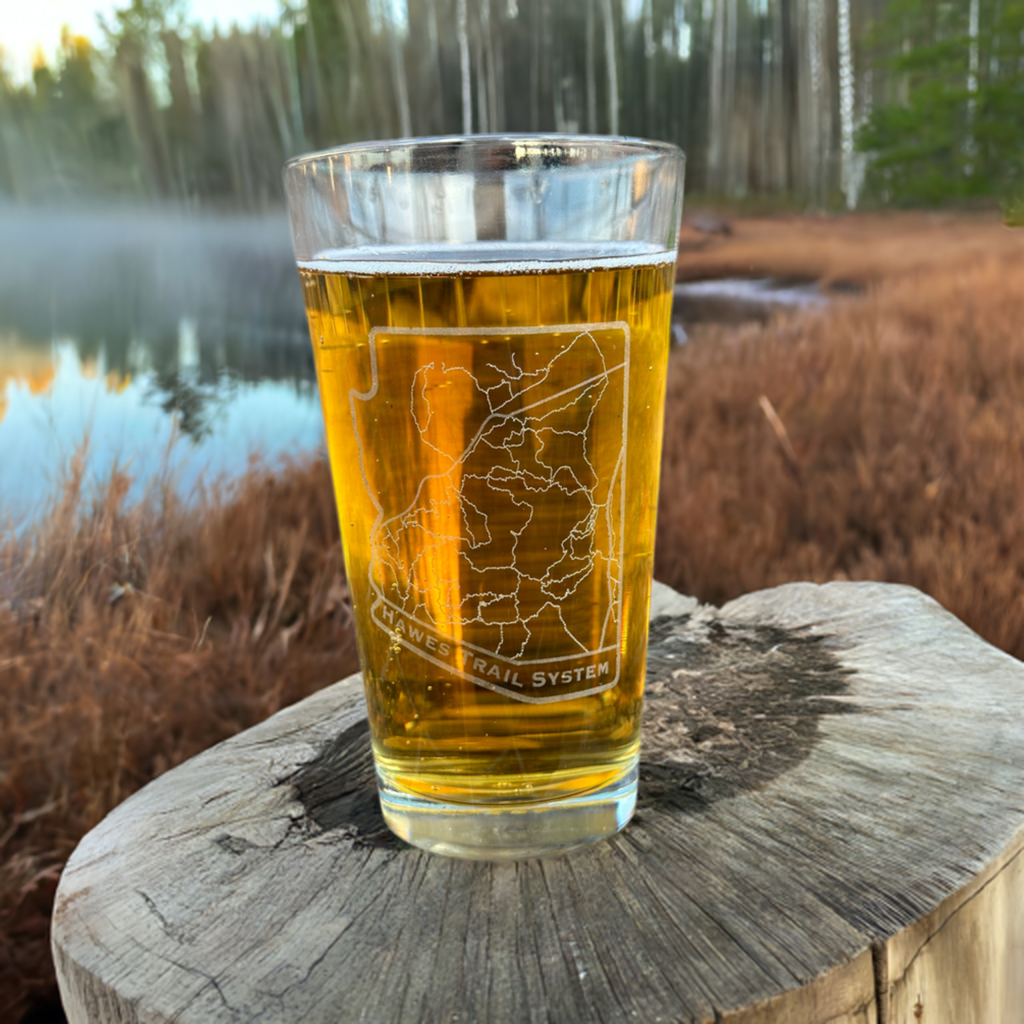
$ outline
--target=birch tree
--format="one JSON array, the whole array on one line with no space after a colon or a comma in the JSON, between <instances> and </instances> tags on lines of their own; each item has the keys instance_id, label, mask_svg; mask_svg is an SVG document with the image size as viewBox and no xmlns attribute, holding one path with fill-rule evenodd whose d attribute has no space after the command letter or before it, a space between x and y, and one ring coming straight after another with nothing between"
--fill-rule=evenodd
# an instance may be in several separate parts
<instances>
[{"instance_id":1,"label":"birch tree","mask_svg":"<svg viewBox=\"0 0 1024 1024\"><path fill-rule=\"evenodd\" d=\"M707 140L707 166L709 179L719 181L723 170L725 145L724 130L724 99L722 86L724 77L726 10L723 0L715 0L711 14L708 102L709 110Z\"/></svg>"},{"instance_id":2,"label":"birch tree","mask_svg":"<svg viewBox=\"0 0 1024 1024\"><path fill-rule=\"evenodd\" d=\"M473 63L476 69L477 115L477 128L479 133L488 133L493 129L490 125L488 96L489 92L484 53L484 30L482 22L483 14L483 9L482 5L485 0L478 0L478 16L473 23L472 39L473 43Z\"/></svg>"},{"instance_id":3,"label":"birch tree","mask_svg":"<svg viewBox=\"0 0 1024 1024\"><path fill-rule=\"evenodd\" d=\"M176 192L193 185L255 204L268 188L259 163L278 160L257 135L271 130L285 152L390 135L543 129L638 134L679 142L689 153L692 185L737 196L751 190L795 193L820 205L840 190L851 208L857 203L865 157L856 150L858 124L870 110L874 88L876 113L905 81L907 104L892 116L879 150L907 165L909 152L918 165L899 180L932 173L932 190L956 179L965 194L981 194L996 148L1012 137L1016 152L1003 154L1004 175L1020 161L1024 83L1018 91L1014 76L1024 77L1024 0L810 0L301 0L290 0L278 27L254 30L232 50L213 45L195 89L195 132L188 131L179 37L166 36L167 84L148 76L148 64L126 50L110 64L124 97L115 111L123 138L138 152L135 163L154 192ZM886 65L861 64L858 35L873 17L884 20L892 48ZM201 32L182 45L202 49ZM899 64L903 39L915 48ZM939 103L941 117L927 107L927 96ZM249 66L257 51L262 62L258 74ZM1009 119L1005 126L992 126L998 115ZM172 104L159 98L170 88Z\"/></svg>"},{"instance_id":4,"label":"birch tree","mask_svg":"<svg viewBox=\"0 0 1024 1024\"><path fill-rule=\"evenodd\" d=\"M656 58L657 54L657 47L654 40L654 19L653 6L654 0L644 0L643 12L644 55L646 78L646 110L647 132L650 137L656 135L655 120L658 107L657 84L656 80L657 70Z\"/></svg>"},{"instance_id":5,"label":"birch tree","mask_svg":"<svg viewBox=\"0 0 1024 1024\"><path fill-rule=\"evenodd\" d=\"M388 38L394 88L399 116L399 124L402 137L407 138L412 136L412 131L408 90L405 69L402 41L392 12L388 12L384 19Z\"/></svg>"},{"instance_id":6,"label":"birch tree","mask_svg":"<svg viewBox=\"0 0 1024 1024\"><path fill-rule=\"evenodd\" d=\"M443 86L441 74L441 56L437 13L435 0L426 0L428 55L430 72L429 76L431 99L430 107L431 113L431 125L429 130L440 134L444 132Z\"/></svg>"},{"instance_id":7,"label":"birch tree","mask_svg":"<svg viewBox=\"0 0 1024 1024\"><path fill-rule=\"evenodd\" d=\"M481 34L483 38L483 54L486 64L488 130L495 132L502 130L500 114L500 95L503 90L503 76L498 65L497 53L500 53L500 45L495 48L494 33L491 15L491 0L480 0Z\"/></svg>"},{"instance_id":8,"label":"birch tree","mask_svg":"<svg viewBox=\"0 0 1024 1024\"><path fill-rule=\"evenodd\" d=\"M824 198L824 144L826 139L823 123L825 118L824 101L825 76L823 47L824 41L824 17L823 0L808 0L808 53L810 90L806 108L808 112L807 154L812 176L812 190L819 204Z\"/></svg>"},{"instance_id":9,"label":"birch tree","mask_svg":"<svg viewBox=\"0 0 1024 1024\"><path fill-rule=\"evenodd\" d=\"M979 59L979 40L980 4L979 0L970 0L968 31L969 41L967 90L968 94L967 109L967 126L968 132L965 144L965 152L968 158L964 171L969 177L974 171L974 159L976 147L975 134L975 126L977 106Z\"/></svg>"},{"instance_id":10,"label":"birch tree","mask_svg":"<svg viewBox=\"0 0 1024 1024\"><path fill-rule=\"evenodd\" d=\"M467 0L456 0L456 29L459 52L462 110L462 128L463 134L468 135L472 133L472 91L468 29Z\"/></svg>"},{"instance_id":11,"label":"birch tree","mask_svg":"<svg viewBox=\"0 0 1024 1024\"><path fill-rule=\"evenodd\" d=\"M855 163L857 156L854 143L855 83L852 50L850 11L850 0L837 0L841 139L841 188L845 197L847 209L856 209L860 184Z\"/></svg>"},{"instance_id":12,"label":"birch tree","mask_svg":"<svg viewBox=\"0 0 1024 1024\"><path fill-rule=\"evenodd\" d=\"M618 79L616 63L616 42L611 0L602 0L602 12L604 20L605 34L605 49L608 83L609 130L611 135L619 135L619 98Z\"/></svg>"},{"instance_id":13,"label":"birch tree","mask_svg":"<svg viewBox=\"0 0 1024 1024\"><path fill-rule=\"evenodd\" d=\"M594 4L588 0L585 4L585 66L586 88L587 130L590 134L597 134L597 97L595 59L595 43Z\"/></svg>"}]
</instances>

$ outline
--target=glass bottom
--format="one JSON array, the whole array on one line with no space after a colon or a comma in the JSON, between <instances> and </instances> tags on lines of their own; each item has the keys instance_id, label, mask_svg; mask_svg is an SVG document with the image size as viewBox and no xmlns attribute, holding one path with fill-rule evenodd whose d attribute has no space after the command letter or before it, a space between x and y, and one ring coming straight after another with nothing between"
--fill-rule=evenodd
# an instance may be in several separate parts
<instances>
[{"instance_id":1,"label":"glass bottom","mask_svg":"<svg viewBox=\"0 0 1024 1024\"><path fill-rule=\"evenodd\" d=\"M576 796L518 806L507 804L485 806L432 800L395 788L382 774L378 773L381 807L386 823L393 832L408 843L438 855L490 861L513 860L560 855L613 835L627 824L635 809L638 778L638 755L626 771L611 783L598 789Z\"/></svg>"}]
</instances>

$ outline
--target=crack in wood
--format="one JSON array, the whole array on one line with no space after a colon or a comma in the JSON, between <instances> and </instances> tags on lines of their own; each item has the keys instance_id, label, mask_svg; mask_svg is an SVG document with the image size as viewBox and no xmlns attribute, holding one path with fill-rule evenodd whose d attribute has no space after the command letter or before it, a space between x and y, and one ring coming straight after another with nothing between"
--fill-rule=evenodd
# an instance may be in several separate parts
<instances>
[{"instance_id":1,"label":"crack in wood","mask_svg":"<svg viewBox=\"0 0 1024 1024\"><path fill-rule=\"evenodd\" d=\"M877 1015L877 1024L890 1024L890 1008L888 970L887 947L885 941L874 941L871 948L875 990L875 1000Z\"/></svg>"},{"instance_id":2,"label":"crack in wood","mask_svg":"<svg viewBox=\"0 0 1024 1024\"><path fill-rule=\"evenodd\" d=\"M948 915L936 929L932 930L907 962L901 975L886 989L887 993L906 978L912 966L930 943L967 908L1007 871L1024 853L1024 847L1006 860L1002 867L989 878L952 911ZM879 1024L889 1024L888 1020L883 1021L880 1017Z\"/></svg>"}]
</instances>

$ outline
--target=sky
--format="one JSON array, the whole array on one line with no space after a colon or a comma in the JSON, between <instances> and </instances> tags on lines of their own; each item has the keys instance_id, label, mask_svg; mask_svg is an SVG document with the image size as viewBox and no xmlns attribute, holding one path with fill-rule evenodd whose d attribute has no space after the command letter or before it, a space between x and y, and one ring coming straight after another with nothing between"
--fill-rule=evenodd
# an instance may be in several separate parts
<instances>
[{"instance_id":1,"label":"sky","mask_svg":"<svg viewBox=\"0 0 1024 1024\"><path fill-rule=\"evenodd\" d=\"M62 26L67 24L73 33L88 36L95 44L103 40L95 15L102 14L109 17L116 7L128 6L126 0L0 0L0 42L7 64L17 81L25 81L31 74L33 54L39 46L50 63L58 48ZM255 21L276 18L280 9L279 0L191 0L187 9L188 20L197 21L207 29L217 25L226 29L234 22L244 27Z\"/></svg>"}]
</instances>

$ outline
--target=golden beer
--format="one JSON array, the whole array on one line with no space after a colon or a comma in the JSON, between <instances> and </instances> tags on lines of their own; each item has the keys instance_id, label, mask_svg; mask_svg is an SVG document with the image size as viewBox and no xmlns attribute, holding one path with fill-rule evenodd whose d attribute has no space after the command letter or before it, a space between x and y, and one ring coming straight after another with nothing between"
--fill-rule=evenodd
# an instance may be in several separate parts
<instances>
[{"instance_id":1,"label":"golden beer","mask_svg":"<svg viewBox=\"0 0 1024 1024\"><path fill-rule=\"evenodd\" d=\"M527 805L601 790L635 765L638 752L674 263L672 254L607 243L544 253L542 261L514 251L500 264L486 243L475 243L446 266L442 255L411 247L349 261L343 251L300 262L366 688L375 760L386 788L453 805Z\"/></svg>"}]
</instances>

